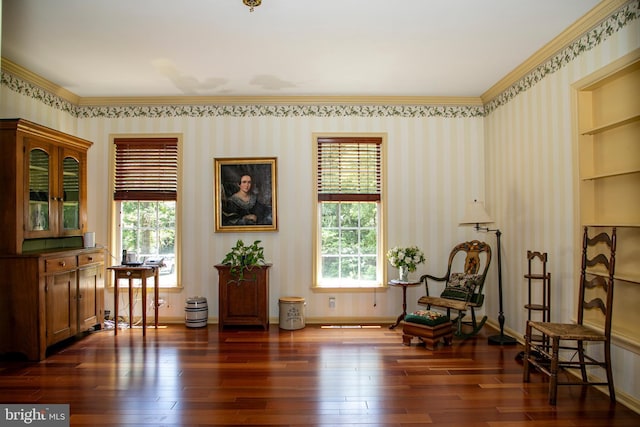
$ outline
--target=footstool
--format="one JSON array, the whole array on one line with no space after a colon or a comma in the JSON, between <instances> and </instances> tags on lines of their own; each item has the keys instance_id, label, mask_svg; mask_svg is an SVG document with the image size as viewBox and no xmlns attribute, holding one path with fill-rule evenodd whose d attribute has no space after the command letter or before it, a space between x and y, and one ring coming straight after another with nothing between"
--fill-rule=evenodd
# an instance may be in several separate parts
<instances>
[{"instance_id":1,"label":"footstool","mask_svg":"<svg viewBox=\"0 0 640 427\"><path fill-rule=\"evenodd\" d=\"M451 345L453 337L453 326L449 317L435 311L420 310L406 315L403 324L403 344L410 347L413 337L417 337L424 342L426 348L430 350L434 350L438 342L442 339L445 345Z\"/></svg>"}]
</instances>

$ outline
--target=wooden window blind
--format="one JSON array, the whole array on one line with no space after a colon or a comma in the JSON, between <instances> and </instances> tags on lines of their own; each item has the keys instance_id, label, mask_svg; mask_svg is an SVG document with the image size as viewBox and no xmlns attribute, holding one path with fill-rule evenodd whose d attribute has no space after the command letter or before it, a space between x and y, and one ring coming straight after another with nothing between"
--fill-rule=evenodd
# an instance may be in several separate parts
<instances>
[{"instance_id":1,"label":"wooden window blind","mask_svg":"<svg viewBox=\"0 0 640 427\"><path fill-rule=\"evenodd\" d=\"M318 160L317 169L317 181L318 201L349 201L353 202L366 201L381 201L381 138L335 137L319 137L317 141Z\"/></svg>"},{"instance_id":2,"label":"wooden window blind","mask_svg":"<svg viewBox=\"0 0 640 427\"><path fill-rule=\"evenodd\" d=\"M114 142L115 146L115 183L114 200L163 201L177 199L178 162L178 138L116 138Z\"/></svg>"}]
</instances>

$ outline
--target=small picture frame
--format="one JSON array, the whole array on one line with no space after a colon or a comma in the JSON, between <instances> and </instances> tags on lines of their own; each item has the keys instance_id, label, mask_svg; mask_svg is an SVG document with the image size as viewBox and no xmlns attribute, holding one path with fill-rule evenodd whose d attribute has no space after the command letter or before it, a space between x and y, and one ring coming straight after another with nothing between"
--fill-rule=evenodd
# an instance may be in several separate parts
<instances>
[{"instance_id":1,"label":"small picture frame","mask_svg":"<svg viewBox=\"0 0 640 427\"><path fill-rule=\"evenodd\" d=\"M214 158L214 180L215 232L224 232L277 231L277 160L274 156L266 158Z\"/></svg>"}]
</instances>

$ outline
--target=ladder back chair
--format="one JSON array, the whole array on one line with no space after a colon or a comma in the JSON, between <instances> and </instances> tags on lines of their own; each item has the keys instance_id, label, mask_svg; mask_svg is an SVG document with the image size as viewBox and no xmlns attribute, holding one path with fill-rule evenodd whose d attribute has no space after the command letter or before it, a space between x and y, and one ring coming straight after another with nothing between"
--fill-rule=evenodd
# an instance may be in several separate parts
<instances>
[{"instance_id":1,"label":"ladder back chair","mask_svg":"<svg viewBox=\"0 0 640 427\"><path fill-rule=\"evenodd\" d=\"M455 325L454 335L463 339L477 334L487 320L487 315L477 322L475 310L483 305L484 297L483 290L485 280L491 260L491 249L488 244L477 240L457 244L452 250L449 257L447 270L445 275L441 277L436 277L428 274L421 276L420 280L425 284L426 295L419 298L418 304L425 306L429 309L433 306L445 309L450 319L452 310L457 313L457 317L452 320ZM428 279L433 281L446 283L445 288L439 296L430 296ZM464 256L463 272L451 273L457 256ZM471 320L463 320L468 310L471 315ZM463 325L471 326L471 332L466 326L463 331Z\"/></svg>"},{"instance_id":2,"label":"ladder back chair","mask_svg":"<svg viewBox=\"0 0 640 427\"><path fill-rule=\"evenodd\" d=\"M527 321L525 337L525 348L523 362L523 382L529 382L531 365L549 377L549 403L556 406L558 385L607 385L611 402L615 402L615 394L612 371L610 350L616 243L616 227L612 228L611 233L601 232L593 237L589 237L589 229L585 226L583 237L579 295L578 304L577 323L559 323ZM561 369L579 369L581 375L575 380L559 381L558 374ZM599 331L584 324L586 312L600 312L595 316L590 316L589 320L596 319L603 322L603 330ZM585 342L603 344L603 356L598 356L586 353ZM603 368L606 373L606 381L588 376L587 367L591 368L598 367ZM548 338L548 342L535 342L536 332ZM572 356L569 360L560 357L561 350ZM579 360L573 359L576 353Z\"/></svg>"}]
</instances>

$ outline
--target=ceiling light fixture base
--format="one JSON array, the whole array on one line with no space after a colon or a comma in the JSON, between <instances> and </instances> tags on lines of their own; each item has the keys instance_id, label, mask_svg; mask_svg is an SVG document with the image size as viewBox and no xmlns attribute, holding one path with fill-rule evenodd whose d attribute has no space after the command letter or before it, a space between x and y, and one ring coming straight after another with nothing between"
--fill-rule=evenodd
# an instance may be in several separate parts
<instances>
[{"instance_id":1,"label":"ceiling light fixture base","mask_svg":"<svg viewBox=\"0 0 640 427\"><path fill-rule=\"evenodd\" d=\"M257 7L261 5L261 1L263 0L243 0L243 3L250 8L250 12L253 12L255 7Z\"/></svg>"}]
</instances>

